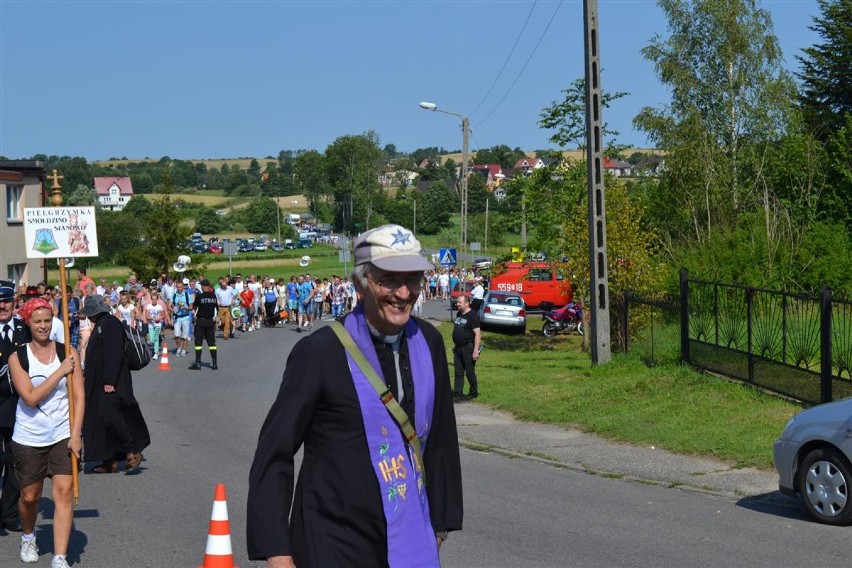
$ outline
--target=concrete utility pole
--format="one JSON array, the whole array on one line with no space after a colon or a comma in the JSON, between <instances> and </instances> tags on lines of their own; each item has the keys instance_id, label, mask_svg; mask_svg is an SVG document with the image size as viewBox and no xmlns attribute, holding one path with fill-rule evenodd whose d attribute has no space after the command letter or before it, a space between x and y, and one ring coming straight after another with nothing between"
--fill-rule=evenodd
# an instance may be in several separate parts
<instances>
[{"instance_id":1,"label":"concrete utility pole","mask_svg":"<svg viewBox=\"0 0 852 568\"><path fill-rule=\"evenodd\" d=\"M424 101L419 105L422 109L452 115L462 119L463 142L462 155L460 194L461 207L460 208L460 246L458 252L458 264L463 265L462 259L464 258L467 250L468 234L468 175L469 153L469 138L470 130L468 117L462 114L445 110L440 108L434 103Z\"/></svg>"},{"instance_id":2,"label":"concrete utility pole","mask_svg":"<svg viewBox=\"0 0 852 568\"><path fill-rule=\"evenodd\" d=\"M609 307L604 179L603 174L602 121L602 90L600 84L599 25L597 0L584 0L585 94L586 101L588 205L590 290L590 340L593 365L610 362L611 356Z\"/></svg>"}]
</instances>

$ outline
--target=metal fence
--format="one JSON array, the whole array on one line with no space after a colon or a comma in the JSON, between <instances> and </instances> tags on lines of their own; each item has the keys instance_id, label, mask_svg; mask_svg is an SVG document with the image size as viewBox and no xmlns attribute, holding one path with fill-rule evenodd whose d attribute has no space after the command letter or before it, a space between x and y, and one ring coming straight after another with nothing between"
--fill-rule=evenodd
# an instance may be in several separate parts
<instances>
[{"instance_id":1,"label":"metal fence","mask_svg":"<svg viewBox=\"0 0 852 568\"><path fill-rule=\"evenodd\" d=\"M731 377L812 404L826 402L852 396L852 302L836 299L828 288L815 297L731 284L690 279L687 271L682 269L680 298L662 296L652 297L625 292L618 299L618 343L623 350L641 350L642 359L652 365L665 360L678 359L693 366ZM680 340L672 340L675 333Z\"/></svg>"}]
</instances>

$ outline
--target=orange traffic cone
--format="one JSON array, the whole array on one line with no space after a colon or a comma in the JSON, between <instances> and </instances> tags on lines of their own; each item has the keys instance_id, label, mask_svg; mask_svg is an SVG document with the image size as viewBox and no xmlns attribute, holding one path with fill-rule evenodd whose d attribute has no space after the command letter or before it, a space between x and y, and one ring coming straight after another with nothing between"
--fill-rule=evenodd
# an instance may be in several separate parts
<instances>
[{"instance_id":1,"label":"orange traffic cone","mask_svg":"<svg viewBox=\"0 0 852 568\"><path fill-rule=\"evenodd\" d=\"M225 485L220 483L216 485L214 501L209 528L203 565L199 568L236 568L233 558L230 534L230 528L227 509Z\"/></svg>"},{"instance_id":2,"label":"orange traffic cone","mask_svg":"<svg viewBox=\"0 0 852 568\"><path fill-rule=\"evenodd\" d=\"M160 363L158 370L163 371L171 370L168 358L168 350L165 341L163 341L161 358Z\"/></svg>"}]
</instances>

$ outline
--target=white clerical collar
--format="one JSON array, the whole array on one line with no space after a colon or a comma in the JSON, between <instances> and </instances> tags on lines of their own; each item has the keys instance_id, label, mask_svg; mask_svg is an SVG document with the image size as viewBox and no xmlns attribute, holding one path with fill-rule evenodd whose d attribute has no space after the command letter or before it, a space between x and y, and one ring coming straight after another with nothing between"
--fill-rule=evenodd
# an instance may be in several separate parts
<instances>
[{"instance_id":1,"label":"white clerical collar","mask_svg":"<svg viewBox=\"0 0 852 568\"><path fill-rule=\"evenodd\" d=\"M378 339L387 344L391 344L397 346L402 336L402 331L396 334L391 335L385 334L376 329L368 320L367 325L371 334L374 338Z\"/></svg>"}]
</instances>

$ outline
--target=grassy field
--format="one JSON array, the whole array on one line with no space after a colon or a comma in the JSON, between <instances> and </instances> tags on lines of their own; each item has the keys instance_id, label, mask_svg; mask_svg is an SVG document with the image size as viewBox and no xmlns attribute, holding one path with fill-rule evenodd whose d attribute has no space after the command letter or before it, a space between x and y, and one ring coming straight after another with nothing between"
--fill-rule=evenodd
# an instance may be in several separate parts
<instances>
[{"instance_id":1,"label":"grassy field","mask_svg":"<svg viewBox=\"0 0 852 568\"><path fill-rule=\"evenodd\" d=\"M236 198L226 197L222 191L209 190L192 193L178 193L172 194L172 199L179 199L189 203L197 203L212 207L219 208L226 206L234 202L238 208L241 204L247 204L251 198L247 197L242 197ZM279 197L274 198L283 212L288 212L302 213L308 210L307 201L303 195L295 195L291 196ZM142 194L146 199L151 200L156 198L157 194Z\"/></svg>"},{"instance_id":2,"label":"grassy field","mask_svg":"<svg viewBox=\"0 0 852 568\"><path fill-rule=\"evenodd\" d=\"M477 401L510 413L522 420L576 427L614 440L643 445L653 445L677 453L712 457L743 467L772 468L772 444L789 418L800 410L800 406L765 394L745 386L695 372L684 366L669 364L648 368L638 353L616 354L608 365L591 366L588 354L581 352L581 338L576 335L561 335L550 340L532 332L520 337L484 332L485 349L477 367L480 397ZM439 326L447 344L451 345L452 326Z\"/></svg>"}]
</instances>

